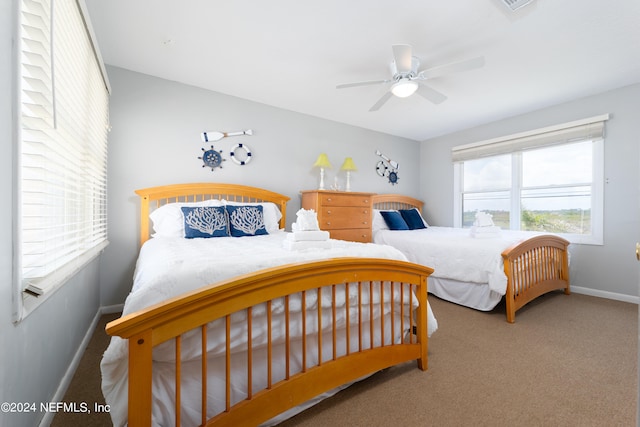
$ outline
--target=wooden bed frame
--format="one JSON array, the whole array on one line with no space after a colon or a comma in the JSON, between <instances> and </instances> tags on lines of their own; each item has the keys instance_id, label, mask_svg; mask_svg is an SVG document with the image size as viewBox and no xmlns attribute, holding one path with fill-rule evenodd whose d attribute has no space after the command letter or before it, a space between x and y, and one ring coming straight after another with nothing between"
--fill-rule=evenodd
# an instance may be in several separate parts
<instances>
[{"instance_id":1,"label":"wooden bed frame","mask_svg":"<svg viewBox=\"0 0 640 427\"><path fill-rule=\"evenodd\" d=\"M227 339L226 362L226 409L207 420L207 358L202 358L201 391L202 425L257 425L322 393L398 363L416 360L420 369L427 370L428 341L427 316L427 279L434 269L402 261L367 258L337 258L328 260L293 264L264 270L216 283L110 322L106 328L107 334L127 339L129 344L129 385L128 426L151 426L153 354L154 346L173 339L176 348L175 381L180 384L181 335L188 331L199 330L202 337L202 352L206 352L207 325L217 319L225 319ZM356 283L359 295L348 297L346 311L358 312L357 332L343 331L340 335L332 321L333 356L328 359L318 351L319 364L305 363L306 348L312 338L302 339L302 372L287 374L284 380L271 382L271 326L269 326L267 350L269 363L268 388L261 390L249 390L247 398L233 405L231 400L232 381L230 367L232 355L229 349L229 320L232 313L245 311L249 340L251 344L251 311L255 306L266 304L268 314L273 299L282 298L288 303L289 295L316 292L331 296L334 320L336 309L335 288ZM280 205L284 216L287 197L251 187L223 184L188 184L153 188L135 191L142 197L141 216L141 243L149 238L149 208L174 201L196 200L213 195L233 196L235 200L270 201ZM386 338L383 326L374 338L374 328L363 325L360 319L363 287L382 286L382 282L390 287L391 295L399 296L402 302L412 292L420 303L410 320L394 324L393 316L382 317L382 325L391 325ZM303 318L310 316L321 330L322 310L316 307L303 310ZM181 415L180 387L175 388L175 425L180 425ZM247 379L252 375L252 343L247 352ZM401 318L410 313L411 305L399 303L393 310L402 312ZM362 347L363 336L371 342L378 339L387 345ZM291 346L287 325L286 364L288 370ZM346 354L337 350L340 338L346 347ZM394 330L413 331L405 336L394 335ZM318 346L325 335L319 334L313 342ZM285 311L287 322L289 309L287 304ZM303 319L302 326L304 337L305 323ZM272 321L268 315L267 326Z\"/></svg>"},{"instance_id":2,"label":"wooden bed frame","mask_svg":"<svg viewBox=\"0 0 640 427\"><path fill-rule=\"evenodd\" d=\"M506 306L506 318L509 323L515 323L515 312L539 296L554 290L563 289L565 294L570 295L568 251L568 241L558 236L552 235L539 235L513 245L502 252L505 273L507 277L507 288L505 296ZM374 209L387 210L408 209L417 208L422 214L423 202L412 197L395 194L381 194L372 197Z\"/></svg>"},{"instance_id":3,"label":"wooden bed frame","mask_svg":"<svg viewBox=\"0 0 640 427\"><path fill-rule=\"evenodd\" d=\"M286 206L290 198L281 194L255 187L235 184L213 183L189 183L185 184L175 184L141 189L134 191L141 198L140 213L140 245L149 240L151 229L149 214L155 209L169 203L184 202L196 202L206 200L223 200L246 203L269 202L275 203L281 211L280 228L285 228L286 222Z\"/></svg>"}]
</instances>

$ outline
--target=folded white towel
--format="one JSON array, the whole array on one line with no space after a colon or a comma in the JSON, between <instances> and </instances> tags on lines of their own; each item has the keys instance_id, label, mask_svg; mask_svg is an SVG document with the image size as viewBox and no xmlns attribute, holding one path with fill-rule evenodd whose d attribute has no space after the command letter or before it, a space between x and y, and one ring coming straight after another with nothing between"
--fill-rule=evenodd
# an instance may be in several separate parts
<instances>
[{"instance_id":1,"label":"folded white towel","mask_svg":"<svg viewBox=\"0 0 640 427\"><path fill-rule=\"evenodd\" d=\"M283 248L287 250L298 250L313 249L317 248L322 249L327 249L332 247L332 243L328 240L324 241L299 241L283 240Z\"/></svg>"},{"instance_id":2,"label":"folded white towel","mask_svg":"<svg viewBox=\"0 0 640 427\"><path fill-rule=\"evenodd\" d=\"M286 239L292 241L324 241L329 240L330 236L329 231L318 230L313 231L296 231L287 234Z\"/></svg>"},{"instance_id":3,"label":"folded white towel","mask_svg":"<svg viewBox=\"0 0 640 427\"><path fill-rule=\"evenodd\" d=\"M501 229L497 226L472 226L472 231L476 233L499 233Z\"/></svg>"},{"instance_id":4,"label":"folded white towel","mask_svg":"<svg viewBox=\"0 0 640 427\"><path fill-rule=\"evenodd\" d=\"M496 226L487 226L483 227L473 226L472 225L470 233L471 236L477 238L486 238L495 237L499 236L501 231L500 227Z\"/></svg>"}]
</instances>

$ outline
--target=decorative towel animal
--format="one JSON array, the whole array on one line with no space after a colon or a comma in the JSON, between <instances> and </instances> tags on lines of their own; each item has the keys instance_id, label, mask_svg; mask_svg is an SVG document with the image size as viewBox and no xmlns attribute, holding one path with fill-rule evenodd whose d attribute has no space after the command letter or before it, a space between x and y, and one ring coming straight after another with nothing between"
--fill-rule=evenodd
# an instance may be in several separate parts
<instances>
[{"instance_id":1,"label":"decorative towel animal","mask_svg":"<svg viewBox=\"0 0 640 427\"><path fill-rule=\"evenodd\" d=\"M325 248L331 248L330 235L328 231L320 230L315 210L311 210L301 209L296 213L297 217L296 223L292 224L292 233L289 233L283 244L284 248L290 250L299 250Z\"/></svg>"},{"instance_id":2,"label":"decorative towel animal","mask_svg":"<svg viewBox=\"0 0 640 427\"><path fill-rule=\"evenodd\" d=\"M486 238L497 237L500 233L500 228L494 225L491 214L484 212L478 211L480 212L476 212L475 219L474 223L470 231L470 235L475 238Z\"/></svg>"},{"instance_id":3,"label":"decorative towel animal","mask_svg":"<svg viewBox=\"0 0 640 427\"><path fill-rule=\"evenodd\" d=\"M479 211L477 211L475 216L475 220L473 225L479 227L485 227L494 226L493 220L492 219L492 215L485 212Z\"/></svg>"},{"instance_id":4,"label":"decorative towel animal","mask_svg":"<svg viewBox=\"0 0 640 427\"><path fill-rule=\"evenodd\" d=\"M292 224L292 231L314 231L319 230L319 226L316 212L312 209L309 210L305 209L301 209L296 213L297 219L296 223Z\"/></svg>"}]
</instances>

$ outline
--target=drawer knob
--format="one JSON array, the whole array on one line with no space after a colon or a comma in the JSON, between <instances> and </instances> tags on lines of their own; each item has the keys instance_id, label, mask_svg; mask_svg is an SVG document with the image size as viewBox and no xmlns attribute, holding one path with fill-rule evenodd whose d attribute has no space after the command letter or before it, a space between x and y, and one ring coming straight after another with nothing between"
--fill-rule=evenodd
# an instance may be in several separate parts
<instances>
[{"instance_id":1,"label":"drawer knob","mask_svg":"<svg viewBox=\"0 0 640 427\"><path fill-rule=\"evenodd\" d=\"M328 199L327 197L327 201L329 201L329 202L333 200L329 197Z\"/></svg>"},{"instance_id":2,"label":"drawer knob","mask_svg":"<svg viewBox=\"0 0 640 427\"><path fill-rule=\"evenodd\" d=\"M328 209L327 214L330 215L331 213L330 209L329 211Z\"/></svg>"}]
</instances>

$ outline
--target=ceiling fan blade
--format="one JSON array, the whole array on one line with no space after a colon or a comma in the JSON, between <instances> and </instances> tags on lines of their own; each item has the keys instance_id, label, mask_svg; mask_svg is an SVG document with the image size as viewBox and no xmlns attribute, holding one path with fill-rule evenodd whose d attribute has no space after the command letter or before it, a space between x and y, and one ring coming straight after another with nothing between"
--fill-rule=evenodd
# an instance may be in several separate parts
<instances>
[{"instance_id":1,"label":"ceiling fan blade","mask_svg":"<svg viewBox=\"0 0 640 427\"><path fill-rule=\"evenodd\" d=\"M480 68L484 65L484 57L480 56L472 59L452 63L427 69L419 72L418 77L424 79L429 79L442 76L448 74L455 73Z\"/></svg>"},{"instance_id":2,"label":"ceiling fan blade","mask_svg":"<svg viewBox=\"0 0 640 427\"><path fill-rule=\"evenodd\" d=\"M370 85L386 83L390 82L390 80L377 80L373 81L366 81L354 83L342 84L336 86L337 89L349 88L354 87Z\"/></svg>"},{"instance_id":3,"label":"ceiling fan blade","mask_svg":"<svg viewBox=\"0 0 640 427\"><path fill-rule=\"evenodd\" d=\"M408 72L412 70L412 47L409 45L393 45L392 47L396 69L400 72Z\"/></svg>"},{"instance_id":4,"label":"ceiling fan blade","mask_svg":"<svg viewBox=\"0 0 640 427\"><path fill-rule=\"evenodd\" d=\"M371 112L376 111L380 109L389 99L392 95L392 91L388 91L368 110Z\"/></svg>"},{"instance_id":5,"label":"ceiling fan blade","mask_svg":"<svg viewBox=\"0 0 640 427\"><path fill-rule=\"evenodd\" d=\"M447 99L447 96L429 86L422 84L420 84L417 90L417 93L424 98L435 104L439 104L443 102Z\"/></svg>"}]
</instances>

